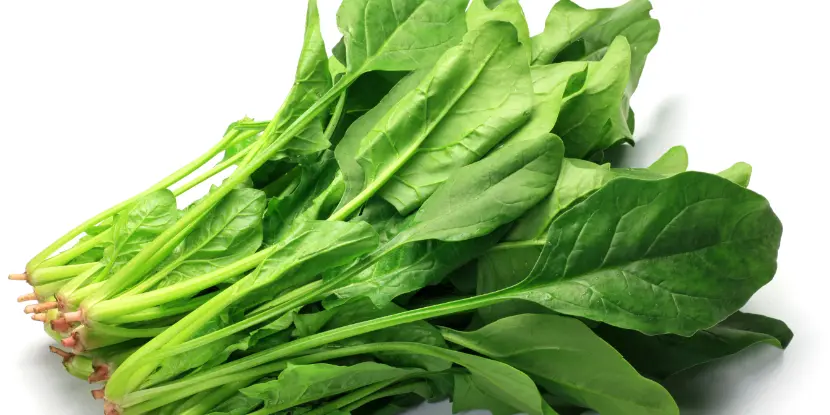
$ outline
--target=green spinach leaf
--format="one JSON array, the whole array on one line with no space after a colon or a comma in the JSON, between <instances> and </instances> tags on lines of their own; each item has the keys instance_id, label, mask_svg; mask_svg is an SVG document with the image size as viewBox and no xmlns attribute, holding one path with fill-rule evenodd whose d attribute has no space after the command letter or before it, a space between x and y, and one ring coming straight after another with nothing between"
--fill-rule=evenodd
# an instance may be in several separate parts
<instances>
[{"instance_id":1,"label":"green spinach leaf","mask_svg":"<svg viewBox=\"0 0 830 415\"><path fill-rule=\"evenodd\" d=\"M686 172L661 180L622 178L613 180L554 220L539 260L528 278L509 296L535 302L560 313L583 317L650 334L670 333L688 335L713 326L735 312L761 287L771 280L776 270L777 251L781 235L781 224L763 197L717 176L694 172Z\"/></svg>"}]
</instances>

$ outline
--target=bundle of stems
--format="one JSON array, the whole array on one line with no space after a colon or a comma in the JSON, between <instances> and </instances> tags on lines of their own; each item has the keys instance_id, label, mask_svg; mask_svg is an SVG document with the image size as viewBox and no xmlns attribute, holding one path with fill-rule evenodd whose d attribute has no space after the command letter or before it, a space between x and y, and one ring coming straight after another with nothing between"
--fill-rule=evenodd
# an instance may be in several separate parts
<instances>
[{"instance_id":1,"label":"bundle of stems","mask_svg":"<svg viewBox=\"0 0 830 415\"><path fill-rule=\"evenodd\" d=\"M215 146L157 184L83 222L37 254L13 280L26 280L34 290L19 297L26 309L62 347L52 347L71 375L105 385L92 396L105 400L106 415L165 414L396 413L425 401L453 399L454 410L487 409L497 414L575 414L587 408L606 414L677 414L677 404L658 382L674 373L764 342L784 348L793 335L780 320L738 312L750 296L773 277L782 226L764 198L747 189L751 168L741 162L718 174L687 172L686 150L676 146L647 168L613 168L608 162L619 149L633 144L634 116L629 103L660 30L647 0L635 0L614 9L584 9L566 0L553 6L543 33L531 37L518 1L402 0L381 4L368 0L344 0L337 15L343 39L329 56L321 35L316 0L309 1L302 53L292 89L274 118L265 123L245 118L232 124ZM180 210L181 195L219 174L224 180L192 204ZM727 331L726 341L710 340Z\"/></svg>"}]
</instances>

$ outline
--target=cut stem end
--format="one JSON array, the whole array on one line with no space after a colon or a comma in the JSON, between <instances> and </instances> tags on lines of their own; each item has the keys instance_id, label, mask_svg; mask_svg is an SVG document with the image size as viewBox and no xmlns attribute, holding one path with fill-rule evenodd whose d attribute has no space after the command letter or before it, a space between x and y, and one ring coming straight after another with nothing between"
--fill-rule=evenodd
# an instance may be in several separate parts
<instances>
[{"instance_id":1,"label":"cut stem end","mask_svg":"<svg viewBox=\"0 0 830 415\"><path fill-rule=\"evenodd\" d=\"M28 279L28 275L24 273L22 274L10 274L8 278L9 280L20 281L27 281Z\"/></svg>"}]
</instances>

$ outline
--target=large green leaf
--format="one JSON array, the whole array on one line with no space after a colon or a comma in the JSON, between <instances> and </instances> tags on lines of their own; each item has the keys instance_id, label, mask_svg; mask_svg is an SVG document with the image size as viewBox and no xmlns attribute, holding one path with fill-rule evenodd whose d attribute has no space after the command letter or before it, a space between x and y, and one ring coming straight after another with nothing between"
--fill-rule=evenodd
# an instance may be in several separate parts
<instances>
[{"instance_id":1,"label":"large green leaf","mask_svg":"<svg viewBox=\"0 0 830 415\"><path fill-rule=\"evenodd\" d=\"M641 373L659 379L664 379L677 373L739 352L757 344L768 344L782 349L787 347L793 337L793 333L784 322L764 316L738 312L712 328L700 331L690 337L672 335L648 336L632 330L626 330L604 325L595 328L596 332L618 350Z\"/></svg>"},{"instance_id":2,"label":"large green leaf","mask_svg":"<svg viewBox=\"0 0 830 415\"><path fill-rule=\"evenodd\" d=\"M602 414L615 415L654 415L677 414L679 410L668 392L658 384L641 376L621 355L578 320L561 316L525 314L502 319L474 332L462 332L446 329L445 336L448 340L486 356L506 363L527 373L542 387L554 394L567 397L581 406L591 408Z\"/></svg>"},{"instance_id":3,"label":"large green leaf","mask_svg":"<svg viewBox=\"0 0 830 415\"><path fill-rule=\"evenodd\" d=\"M461 45L449 50L415 88L408 89L374 124L365 136L349 139L350 134L341 142L337 152L346 184L346 193L335 217L343 219L378 191L388 201L404 212L413 210L444 180L456 169L480 158L501 139L527 118L525 113L531 105L529 66L516 63L523 61L513 26L503 22L493 22L467 35ZM397 97L398 87L389 94ZM353 168L355 161L359 169ZM392 103L394 99L383 100Z\"/></svg>"},{"instance_id":4,"label":"large green leaf","mask_svg":"<svg viewBox=\"0 0 830 415\"><path fill-rule=\"evenodd\" d=\"M445 51L456 44L466 31L464 16L467 0L393 0L387 1L365 0L343 0L337 15L338 26L344 37L347 73L361 73L375 70L398 71L408 71L427 66Z\"/></svg>"},{"instance_id":5,"label":"large green leaf","mask_svg":"<svg viewBox=\"0 0 830 415\"><path fill-rule=\"evenodd\" d=\"M650 334L670 333L688 335L713 326L735 312L761 287L771 280L776 270L776 258L782 230L780 222L764 197L714 175L689 172L658 180L617 178L554 219L538 262L526 281L505 295L535 302L560 313L578 316Z\"/></svg>"},{"instance_id":6,"label":"large green leaf","mask_svg":"<svg viewBox=\"0 0 830 415\"><path fill-rule=\"evenodd\" d=\"M519 283L529 274L536 262L545 243L545 236L554 219L573 204L592 193L614 178L621 177L632 177L644 179L659 179L685 171L688 164L687 154L683 147L673 147L646 169L613 169L608 165L599 165L579 159L564 159L561 172L555 188L551 194L517 220L505 238L505 242L490 250L479 259L477 267L477 293L482 294L499 290ZM543 308L536 304L522 301L510 301L480 309L479 314L487 321L491 322L503 317L524 313L543 313Z\"/></svg>"},{"instance_id":7,"label":"large green leaf","mask_svg":"<svg viewBox=\"0 0 830 415\"><path fill-rule=\"evenodd\" d=\"M175 223L179 216L176 204L176 199L172 192L166 189L151 193L141 198L130 208L118 214L112 226L113 238L113 244L106 248L104 254L104 260L108 265L108 271L116 271L129 261L160 234Z\"/></svg>"}]
</instances>

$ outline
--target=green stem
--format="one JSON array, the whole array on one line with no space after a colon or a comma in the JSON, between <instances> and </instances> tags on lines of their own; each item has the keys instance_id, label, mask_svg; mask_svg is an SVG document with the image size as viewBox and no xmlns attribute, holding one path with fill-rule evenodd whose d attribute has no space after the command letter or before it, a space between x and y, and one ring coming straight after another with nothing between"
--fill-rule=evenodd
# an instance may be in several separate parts
<instances>
[{"instance_id":1,"label":"green stem","mask_svg":"<svg viewBox=\"0 0 830 415\"><path fill-rule=\"evenodd\" d=\"M54 256L42 262L38 267L39 268L52 267L65 265L74 259L92 249L108 242L111 240L112 233L111 229L103 232L83 242L77 244L71 248ZM38 272L36 268L33 272L34 273Z\"/></svg>"},{"instance_id":2,"label":"green stem","mask_svg":"<svg viewBox=\"0 0 830 415\"><path fill-rule=\"evenodd\" d=\"M174 316L186 313L196 309L216 295L215 293L211 293L194 298L189 301L177 306L155 307L148 308L137 312L124 315L116 316L108 320L109 323L116 324L150 321L166 317Z\"/></svg>"},{"instance_id":3,"label":"green stem","mask_svg":"<svg viewBox=\"0 0 830 415\"><path fill-rule=\"evenodd\" d=\"M324 132L324 136L326 141L330 142L333 135L343 115L348 92L345 89L342 94L341 94L335 107L335 109L329 122Z\"/></svg>"},{"instance_id":4,"label":"green stem","mask_svg":"<svg viewBox=\"0 0 830 415\"><path fill-rule=\"evenodd\" d=\"M42 285L73 278L99 266L99 263L87 263L85 264L69 265L43 268L39 268L29 275L29 282L34 286Z\"/></svg>"},{"instance_id":5,"label":"green stem","mask_svg":"<svg viewBox=\"0 0 830 415\"><path fill-rule=\"evenodd\" d=\"M100 336L107 336L129 338L150 338L156 336L165 330L165 328L127 328L116 326L97 323L86 328L91 332L93 331Z\"/></svg>"},{"instance_id":6,"label":"green stem","mask_svg":"<svg viewBox=\"0 0 830 415\"><path fill-rule=\"evenodd\" d=\"M356 336L387 328L414 322L473 310L498 303L509 298L504 290L449 303L409 311L354 324L308 336L219 366L195 376L160 387L134 392L125 401L125 405L138 399L137 403L159 394L180 390L191 391L204 383L213 382L217 379L224 379L242 375L246 371L320 347ZM389 343L377 343L345 348L351 350L361 350L360 354L378 351L382 345L384 351L390 351L389 347L403 347ZM424 354L433 354L437 351L422 346ZM407 345L407 352L411 352L418 344Z\"/></svg>"},{"instance_id":7,"label":"green stem","mask_svg":"<svg viewBox=\"0 0 830 415\"><path fill-rule=\"evenodd\" d=\"M83 325L77 328L73 331L73 335L77 335L81 345L84 350L93 350L125 342L130 340L142 338L151 338L156 336L165 330L165 328L126 328L96 323L93 325Z\"/></svg>"},{"instance_id":8,"label":"green stem","mask_svg":"<svg viewBox=\"0 0 830 415\"><path fill-rule=\"evenodd\" d=\"M87 229L113 216L142 197L158 190L164 189L178 182L199 168L225 149L226 146L236 138L238 131L234 130L229 130L223 138L223 139L207 152L203 154L193 161L143 192L112 207L104 211L82 223L55 241L29 261L26 267L28 273L32 272L52 254L79 235Z\"/></svg>"},{"instance_id":9,"label":"green stem","mask_svg":"<svg viewBox=\"0 0 830 415\"><path fill-rule=\"evenodd\" d=\"M284 370L288 364L284 362L280 362L274 364L262 366L256 370L245 373L219 378L200 384L196 387L188 390L180 390L170 393L163 394L156 399L139 401L133 404L126 400L122 407L121 415L138 415L146 413L163 406L188 397L196 393L220 387L228 384L240 382L252 382L268 374Z\"/></svg>"},{"instance_id":10,"label":"green stem","mask_svg":"<svg viewBox=\"0 0 830 415\"><path fill-rule=\"evenodd\" d=\"M275 245L238 261L232 264L203 275L185 280L175 284L148 292L101 301L85 311L85 320L90 321L105 322L132 313L138 312L142 310L192 296L206 289L217 285L254 268L276 252L281 246Z\"/></svg>"}]
</instances>

